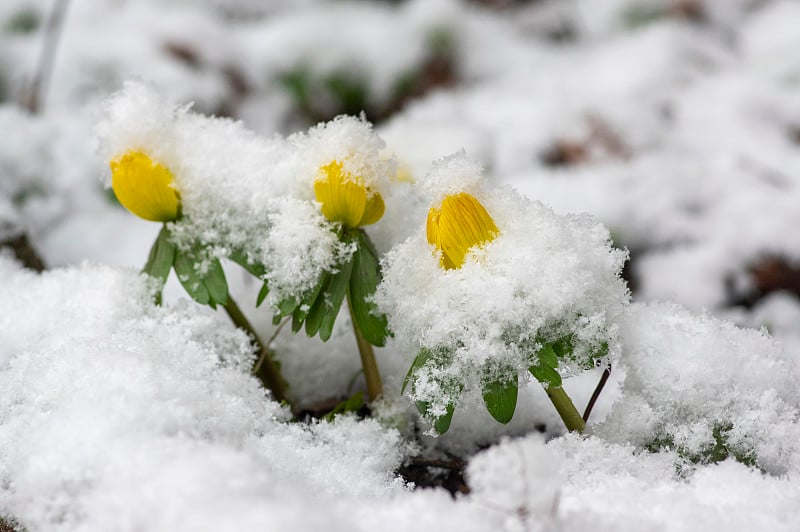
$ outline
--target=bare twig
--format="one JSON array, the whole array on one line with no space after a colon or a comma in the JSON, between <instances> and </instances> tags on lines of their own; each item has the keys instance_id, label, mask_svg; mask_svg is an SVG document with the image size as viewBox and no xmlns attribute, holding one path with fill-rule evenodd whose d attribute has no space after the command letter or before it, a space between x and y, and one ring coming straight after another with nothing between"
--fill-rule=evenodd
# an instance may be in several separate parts
<instances>
[{"instance_id":1,"label":"bare twig","mask_svg":"<svg viewBox=\"0 0 800 532\"><path fill-rule=\"evenodd\" d=\"M258 349L260 356L258 361L251 372L258 377L272 393L276 401L281 402L285 402L292 407L287 394L287 384L282 375L278 366L272 357L270 352L266 346L262 343L255 330L234 300L229 296L227 301L223 308L237 327L248 333Z\"/></svg>"},{"instance_id":2,"label":"bare twig","mask_svg":"<svg viewBox=\"0 0 800 532\"><path fill-rule=\"evenodd\" d=\"M23 96L22 105L32 113L37 113L41 111L45 88L53 67L55 53L62 28L69 0L56 0L44 30L44 42L37 66L27 91Z\"/></svg>"},{"instance_id":3,"label":"bare twig","mask_svg":"<svg viewBox=\"0 0 800 532\"><path fill-rule=\"evenodd\" d=\"M291 317L287 317L279 324L274 332L270 337L265 344L265 348L268 349L270 348L272 343L277 337L283 328L291 319ZM260 364L257 363L255 369L253 370L257 372L260 368Z\"/></svg>"},{"instance_id":4,"label":"bare twig","mask_svg":"<svg viewBox=\"0 0 800 532\"><path fill-rule=\"evenodd\" d=\"M583 415L584 422L588 422L589 417L611 373L611 366L609 363L604 370L602 375L587 405Z\"/></svg>"}]
</instances>

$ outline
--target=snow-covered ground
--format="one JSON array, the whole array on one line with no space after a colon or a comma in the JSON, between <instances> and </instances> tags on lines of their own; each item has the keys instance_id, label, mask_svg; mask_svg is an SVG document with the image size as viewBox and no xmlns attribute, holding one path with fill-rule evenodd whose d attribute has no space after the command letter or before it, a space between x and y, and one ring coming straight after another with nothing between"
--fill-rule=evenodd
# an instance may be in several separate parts
<instances>
[{"instance_id":1,"label":"snow-covered ground","mask_svg":"<svg viewBox=\"0 0 800 532\"><path fill-rule=\"evenodd\" d=\"M26 237L48 268L41 274L26 268L7 245L0 253L0 516L20 530L421 530L800 531L800 299L800 90L800 2L789 0L543 0L527 2L255 0L3 0L0 4L0 243ZM131 148L147 151L176 172L185 216L172 227L178 246L201 241L215 258L241 251L267 265L270 293L264 306L254 307L261 283L231 261L222 260L231 291L263 339L277 333L270 315L284 296L303 293L349 249L335 241L314 201L314 172L344 152L380 192L387 205L382 221L367 227L388 273L378 300L397 336L376 350L385 392L372 417L298 422L249 373L255 356L247 338L223 313L192 302L172 274L161 307L152 303L153 284L138 273L161 226L135 217L119 205L110 189L109 161ZM521 382L514 419L505 426L494 421L467 377L449 432L437 438L400 390L417 349L462 348L450 377L502 352L508 330L528 326L535 332L569 314L572 331L588 346L604 341L614 370L583 435L567 434L538 382ZM294 404L307 407L363 389L356 343L343 311L327 343L284 329L272 341ZM492 212L502 235L446 278L424 248L427 207L456 190L469 190ZM443 461L463 457L469 492L453 497L442 489L415 489L396 472L415 455ZM564 387L582 411L602 372L565 362ZM58 43L35 113L24 109L49 30ZM628 248L630 298L616 275ZM48 29L56 5L66 6L59 36ZM314 124L364 110L367 121L345 118L314 129ZM500 361L524 366L510 347Z\"/></svg>"}]
</instances>

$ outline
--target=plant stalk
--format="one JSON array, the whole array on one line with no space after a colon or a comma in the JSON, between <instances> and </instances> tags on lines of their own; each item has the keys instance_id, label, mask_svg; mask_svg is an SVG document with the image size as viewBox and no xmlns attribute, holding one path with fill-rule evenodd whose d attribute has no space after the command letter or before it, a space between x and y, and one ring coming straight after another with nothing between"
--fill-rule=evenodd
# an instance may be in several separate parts
<instances>
[{"instance_id":1,"label":"plant stalk","mask_svg":"<svg viewBox=\"0 0 800 532\"><path fill-rule=\"evenodd\" d=\"M609 363L604 370L600 379L587 405L583 415L584 422L588 422L591 413L601 393L611 374L611 366Z\"/></svg>"},{"instance_id":2,"label":"plant stalk","mask_svg":"<svg viewBox=\"0 0 800 532\"><path fill-rule=\"evenodd\" d=\"M568 431L581 433L585 428L585 422L572 401L563 388L559 386L550 386L545 389L547 394L566 426Z\"/></svg>"},{"instance_id":3,"label":"plant stalk","mask_svg":"<svg viewBox=\"0 0 800 532\"><path fill-rule=\"evenodd\" d=\"M352 326L356 340L362 364L363 371L367 387L367 394L370 402L373 402L383 394L382 379L379 371L372 344L362 335L357 325L353 311L349 290L346 295Z\"/></svg>"},{"instance_id":4,"label":"plant stalk","mask_svg":"<svg viewBox=\"0 0 800 532\"><path fill-rule=\"evenodd\" d=\"M44 41L41 54L33 77L27 91L23 96L22 106L32 113L37 113L41 111L43 104L45 87L53 69L54 59L65 16L69 2L69 0L57 0L48 18L44 31Z\"/></svg>"},{"instance_id":5,"label":"plant stalk","mask_svg":"<svg viewBox=\"0 0 800 532\"><path fill-rule=\"evenodd\" d=\"M253 340L259 351L259 358L253 368L252 373L257 376L272 393L274 399L279 402L285 402L292 407L287 394L288 386L270 352L260 339L254 329L232 297L229 294L224 308L229 317L236 326L246 332Z\"/></svg>"}]
</instances>

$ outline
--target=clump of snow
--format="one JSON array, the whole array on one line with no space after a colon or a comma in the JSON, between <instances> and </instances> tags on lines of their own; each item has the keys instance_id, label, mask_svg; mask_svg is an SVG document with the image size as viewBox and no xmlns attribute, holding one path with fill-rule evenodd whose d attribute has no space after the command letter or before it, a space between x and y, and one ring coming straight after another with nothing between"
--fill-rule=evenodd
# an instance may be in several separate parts
<instances>
[{"instance_id":1,"label":"clump of snow","mask_svg":"<svg viewBox=\"0 0 800 532\"><path fill-rule=\"evenodd\" d=\"M515 520L520 516L535 515L540 519L550 513L555 517L558 507L559 492L563 481L563 465L559 457L547 448L541 436L534 434L524 438L504 441L473 457L470 461L466 472L471 491L471 496L475 501L488 506L506 510L510 518Z\"/></svg>"},{"instance_id":2,"label":"clump of snow","mask_svg":"<svg viewBox=\"0 0 800 532\"><path fill-rule=\"evenodd\" d=\"M782 355L780 346L762 332L742 328L705 314L695 314L675 304L633 304L620 320L620 339L623 349L618 363L626 374L619 397L607 418L593 429L593 433L611 441L632 443L640 447L675 448L689 459L704 461L732 455L772 472L780 473L797 466L799 425L800 377L797 366Z\"/></svg>"},{"instance_id":3,"label":"clump of snow","mask_svg":"<svg viewBox=\"0 0 800 532\"><path fill-rule=\"evenodd\" d=\"M341 244L325 219L320 216L316 206L309 202L286 196L273 202L275 210L268 218L271 225L264 235L264 249L259 259L267 269L265 280L269 283L270 291L266 301L272 306L287 298L300 295L312 288L318 280L321 269L329 269L340 263L352 253L351 249Z\"/></svg>"},{"instance_id":4,"label":"clump of snow","mask_svg":"<svg viewBox=\"0 0 800 532\"><path fill-rule=\"evenodd\" d=\"M289 413L272 400L248 372L254 356L248 337L228 323L186 301L165 309L152 305L149 281L138 274L95 265L37 275L23 270L8 259L0 258L0 276L7 281L0 316L0 382L4 391L0 404L0 443L4 450L0 459L0 508L30 530L213 530L224 524L240 530L256 529L256 523L272 522L321 526L318 518L298 512L301 501L313 492L317 504L334 514L333 522L346 528L350 520L335 509L341 500L382 498L403 487L391 474L404 452L397 433L374 423L342 418L331 424L287 424Z\"/></svg>"},{"instance_id":5,"label":"clump of snow","mask_svg":"<svg viewBox=\"0 0 800 532\"><path fill-rule=\"evenodd\" d=\"M438 162L428 177L433 195L456 192L456 178L463 175L467 189L484 205L500 231L499 236L485 245L471 249L462 268L444 270L432 245L427 242L424 225L413 235L387 253L383 261L384 278L377 291L376 300L387 315L401 352L412 358L424 349L442 357L435 366L418 373L413 399L433 402L437 409L452 401L462 387L478 386L483 371L496 372L498 367L525 373L542 343L571 335L575 356L561 368L568 373L579 368L581 362L607 342L615 351L615 317L628 301L628 290L618 275L627 253L610 248L608 230L588 216L558 216L542 204L524 199L510 190L488 190L478 185L479 168L460 154Z\"/></svg>"},{"instance_id":6,"label":"clump of snow","mask_svg":"<svg viewBox=\"0 0 800 532\"><path fill-rule=\"evenodd\" d=\"M559 510L564 528L570 530L649 530L696 531L713 529L736 530L779 530L788 532L797 528L796 504L800 501L800 495L791 476L772 477L731 460L698 469L687 479L676 479L675 454L670 452L644 453L632 446L610 443L593 437L583 438L573 435L551 441L547 447L562 460L563 472L567 478L561 491Z\"/></svg>"}]
</instances>

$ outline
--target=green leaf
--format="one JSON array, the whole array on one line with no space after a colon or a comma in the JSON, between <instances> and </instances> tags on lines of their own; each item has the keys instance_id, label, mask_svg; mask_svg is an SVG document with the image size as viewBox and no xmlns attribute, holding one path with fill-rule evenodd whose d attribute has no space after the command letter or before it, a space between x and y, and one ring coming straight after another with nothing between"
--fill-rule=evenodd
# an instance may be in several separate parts
<instances>
[{"instance_id":1,"label":"green leaf","mask_svg":"<svg viewBox=\"0 0 800 532\"><path fill-rule=\"evenodd\" d=\"M558 359L563 359L568 357L572 355L573 349L573 341L572 336L568 335L560 338L551 344L554 351Z\"/></svg>"},{"instance_id":2,"label":"green leaf","mask_svg":"<svg viewBox=\"0 0 800 532\"><path fill-rule=\"evenodd\" d=\"M299 307L292 316L292 332L295 334L300 331L304 322L304 318L300 317L299 312Z\"/></svg>"},{"instance_id":3,"label":"green leaf","mask_svg":"<svg viewBox=\"0 0 800 532\"><path fill-rule=\"evenodd\" d=\"M206 273L202 276L203 283L206 287L210 296L210 304L213 303L224 305L227 303L228 295L228 287L224 272L220 262L216 257L211 262Z\"/></svg>"},{"instance_id":4,"label":"green leaf","mask_svg":"<svg viewBox=\"0 0 800 532\"><path fill-rule=\"evenodd\" d=\"M554 349L552 344L547 343L542 346L537 354L538 360L539 360L538 364L553 368L557 368L559 361L558 357Z\"/></svg>"},{"instance_id":5,"label":"green leaf","mask_svg":"<svg viewBox=\"0 0 800 532\"><path fill-rule=\"evenodd\" d=\"M336 405L329 413L324 416L325 420L331 422L338 415L349 412L356 412L364 407L364 391L358 391L352 396Z\"/></svg>"},{"instance_id":6,"label":"green leaf","mask_svg":"<svg viewBox=\"0 0 800 532\"><path fill-rule=\"evenodd\" d=\"M518 376L514 374L512 380L494 380L484 385L483 390L483 399L489 413L499 422L505 424L509 423L513 417L517 403L518 389Z\"/></svg>"},{"instance_id":7,"label":"green leaf","mask_svg":"<svg viewBox=\"0 0 800 532\"><path fill-rule=\"evenodd\" d=\"M256 307L259 307L263 302L267 296L269 292L269 286L267 281L264 282L257 296Z\"/></svg>"},{"instance_id":8,"label":"green leaf","mask_svg":"<svg viewBox=\"0 0 800 532\"><path fill-rule=\"evenodd\" d=\"M405 390L407 386L411 380L415 372L420 368L424 366L431 356L431 352L426 349L422 349L413 361L411 366L407 374L404 379L401 390L401 395L404 394Z\"/></svg>"},{"instance_id":9,"label":"green leaf","mask_svg":"<svg viewBox=\"0 0 800 532\"><path fill-rule=\"evenodd\" d=\"M321 288L311 307L305 320L306 335L312 337L322 330L323 323L326 319L331 320L329 315L333 312L333 320L335 320L344 297L352 268L352 260L340 267L340 271L334 274L326 274L321 282ZM338 302L336 305L336 293L340 292ZM320 333L320 338L324 341L328 339L329 335L325 339ZM332 329L332 321L330 325Z\"/></svg>"},{"instance_id":10,"label":"green leaf","mask_svg":"<svg viewBox=\"0 0 800 532\"><path fill-rule=\"evenodd\" d=\"M359 231L356 250L353 257L353 270L349 285L349 292L355 324L366 339L375 346L384 346L388 332L388 324L386 316L376 312L376 305L369 300L374 294L381 277L379 262L373 246L365 231Z\"/></svg>"},{"instance_id":11,"label":"green leaf","mask_svg":"<svg viewBox=\"0 0 800 532\"><path fill-rule=\"evenodd\" d=\"M545 366L531 366L529 369L530 373L540 382L555 387L561 386L562 382L560 374L555 369Z\"/></svg>"},{"instance_id":12,"label":"green leaf","mask_svg":"<svg viewBox=\"0 0 800 532\"><path fill-rule=\"evenodd\" d=\"M298 307L299 303L298 299L294 296L290 296L282 300L278 304L278 310L281 316L287 316L293 313L296 308Z\"/></svg>"},{"instance_id":13,"label":"green leaf","mask_svg":"<svg viewBox=\"0 0 800 532\"><path fill-rule=\"evenodd\" d=\"M596 352L592 355L592 359L594 360L603 358L607 356L609 351L609 346L607 342L603 342Z\"/></svg>"},{"instance_id":14,"label":"green leaf","mask_svg":"<svg viewBox=\"0 0 800 532\"><path fill-rule=\"evenodd\" d=\"M175 261L176 249L175 245L169 240L169 232L166 226L163 226L151 248L147 262L142 271L151 277L159 280L162 288L167 279ZM161 303L161 289L156 296L157 305Z\"/></svg>"},{"instance_id":15,"label":"green leaf","mask_svg":"<svg viewBox=\"0 0 800 532\"><path fill-rule=\"evenodd\" d=\"M330 273L324 272L313 289L306 293L301 302L294 311L292 315L292 329L293 333L299 332L306 318L313 307L324 287L329 281Z\"/></svg>"},{"instance_id":16,"label":"green leaf","mask_svg":"<svg viewBox=\"0 0 800 532\"><path fill-rule=\"evenodd\" d=\"M545 383L551 386L561 386L562 380L556 369L558 366L559 360L552 344L546 343L541 348L537 354L538 360L537 364L530 366L529 371L538 381Z\"/></svg>"},{"instance_id":17,"label":"green leaf","mask_svg":"<svg viewBox=\"0 0 800 532\"><path fill-rule=\"evenodd\" d=\"M242 249L237 249L230 254L228 258L242 267L254 276L260 279L266 275L266 269L263 264L252 262L249 261L246 253Z\"/></svg>"},{"instance_id":18,"label":"green leaf","mask_svg":"<svg viewBox=\"0 0 800 532\"><path fill-rule=\"evenodd\" d=\"M312 337L317 334L321 325L325 307L326 306L325 295L327 291L327 286L331 283L331 278L327 277L322 283L321 289L315 301L309 310L305 319L305 329L308 337Z\"/></svg>"},{"instance_id":19,"label":"green leaf","mask_svg":"<svg viewBox=\"0 0 800 532\"><path fill-rule=\"evenodd\" d=\"M209 303L212 300L210 294L202 279L196 270L194 260L185 253L177 249L174 264L177 277L189 296L197 302L204 305Z\"/></svg>"},{"instance_id":20,"label":"green leaf","mask_svg":"<svg viewBox=\"0 0 800 532\"><path fill-rule=\"evenodd\" d=\"M331 336L333 327L348 288L353 266L353 261L351 260L341 266L340 271L333 275L325 293L327 299L325 308L319 330L319 336L322 341L327 341Z\"/></svg>"},{"instance_id":21,"label":"green leaf","mask_svg":"<svg viewBox=\"0 0 800 532\"><path fill-rule=\"evenodd\" d=\"M449 402L446 406L446 413L440 416L433 418L433 426L438 435L442 435L448 431L451 423L454 411L454 404ZM430 410L430 403L423 401L417 401L416 404L419 412L427 419L431 419Z\"/></svg>"},{"instance_id":22,"label":"green leaf","mask_svg":"<svg viewBox=\"0 0 800 532\"><path fill-rule=\"evenodd\" d=\"M213 308L218 304L223 305L227 303L228 295L228 287L223 268L217 258L205 258L201 245L198 244L186 253L177 249L174 263L174 267L180 281L187 293L197 302L201 304L207 304ZM196 266L202 260L210 260L207 270L201 275Z\"/></svg>"}]
</instances>

